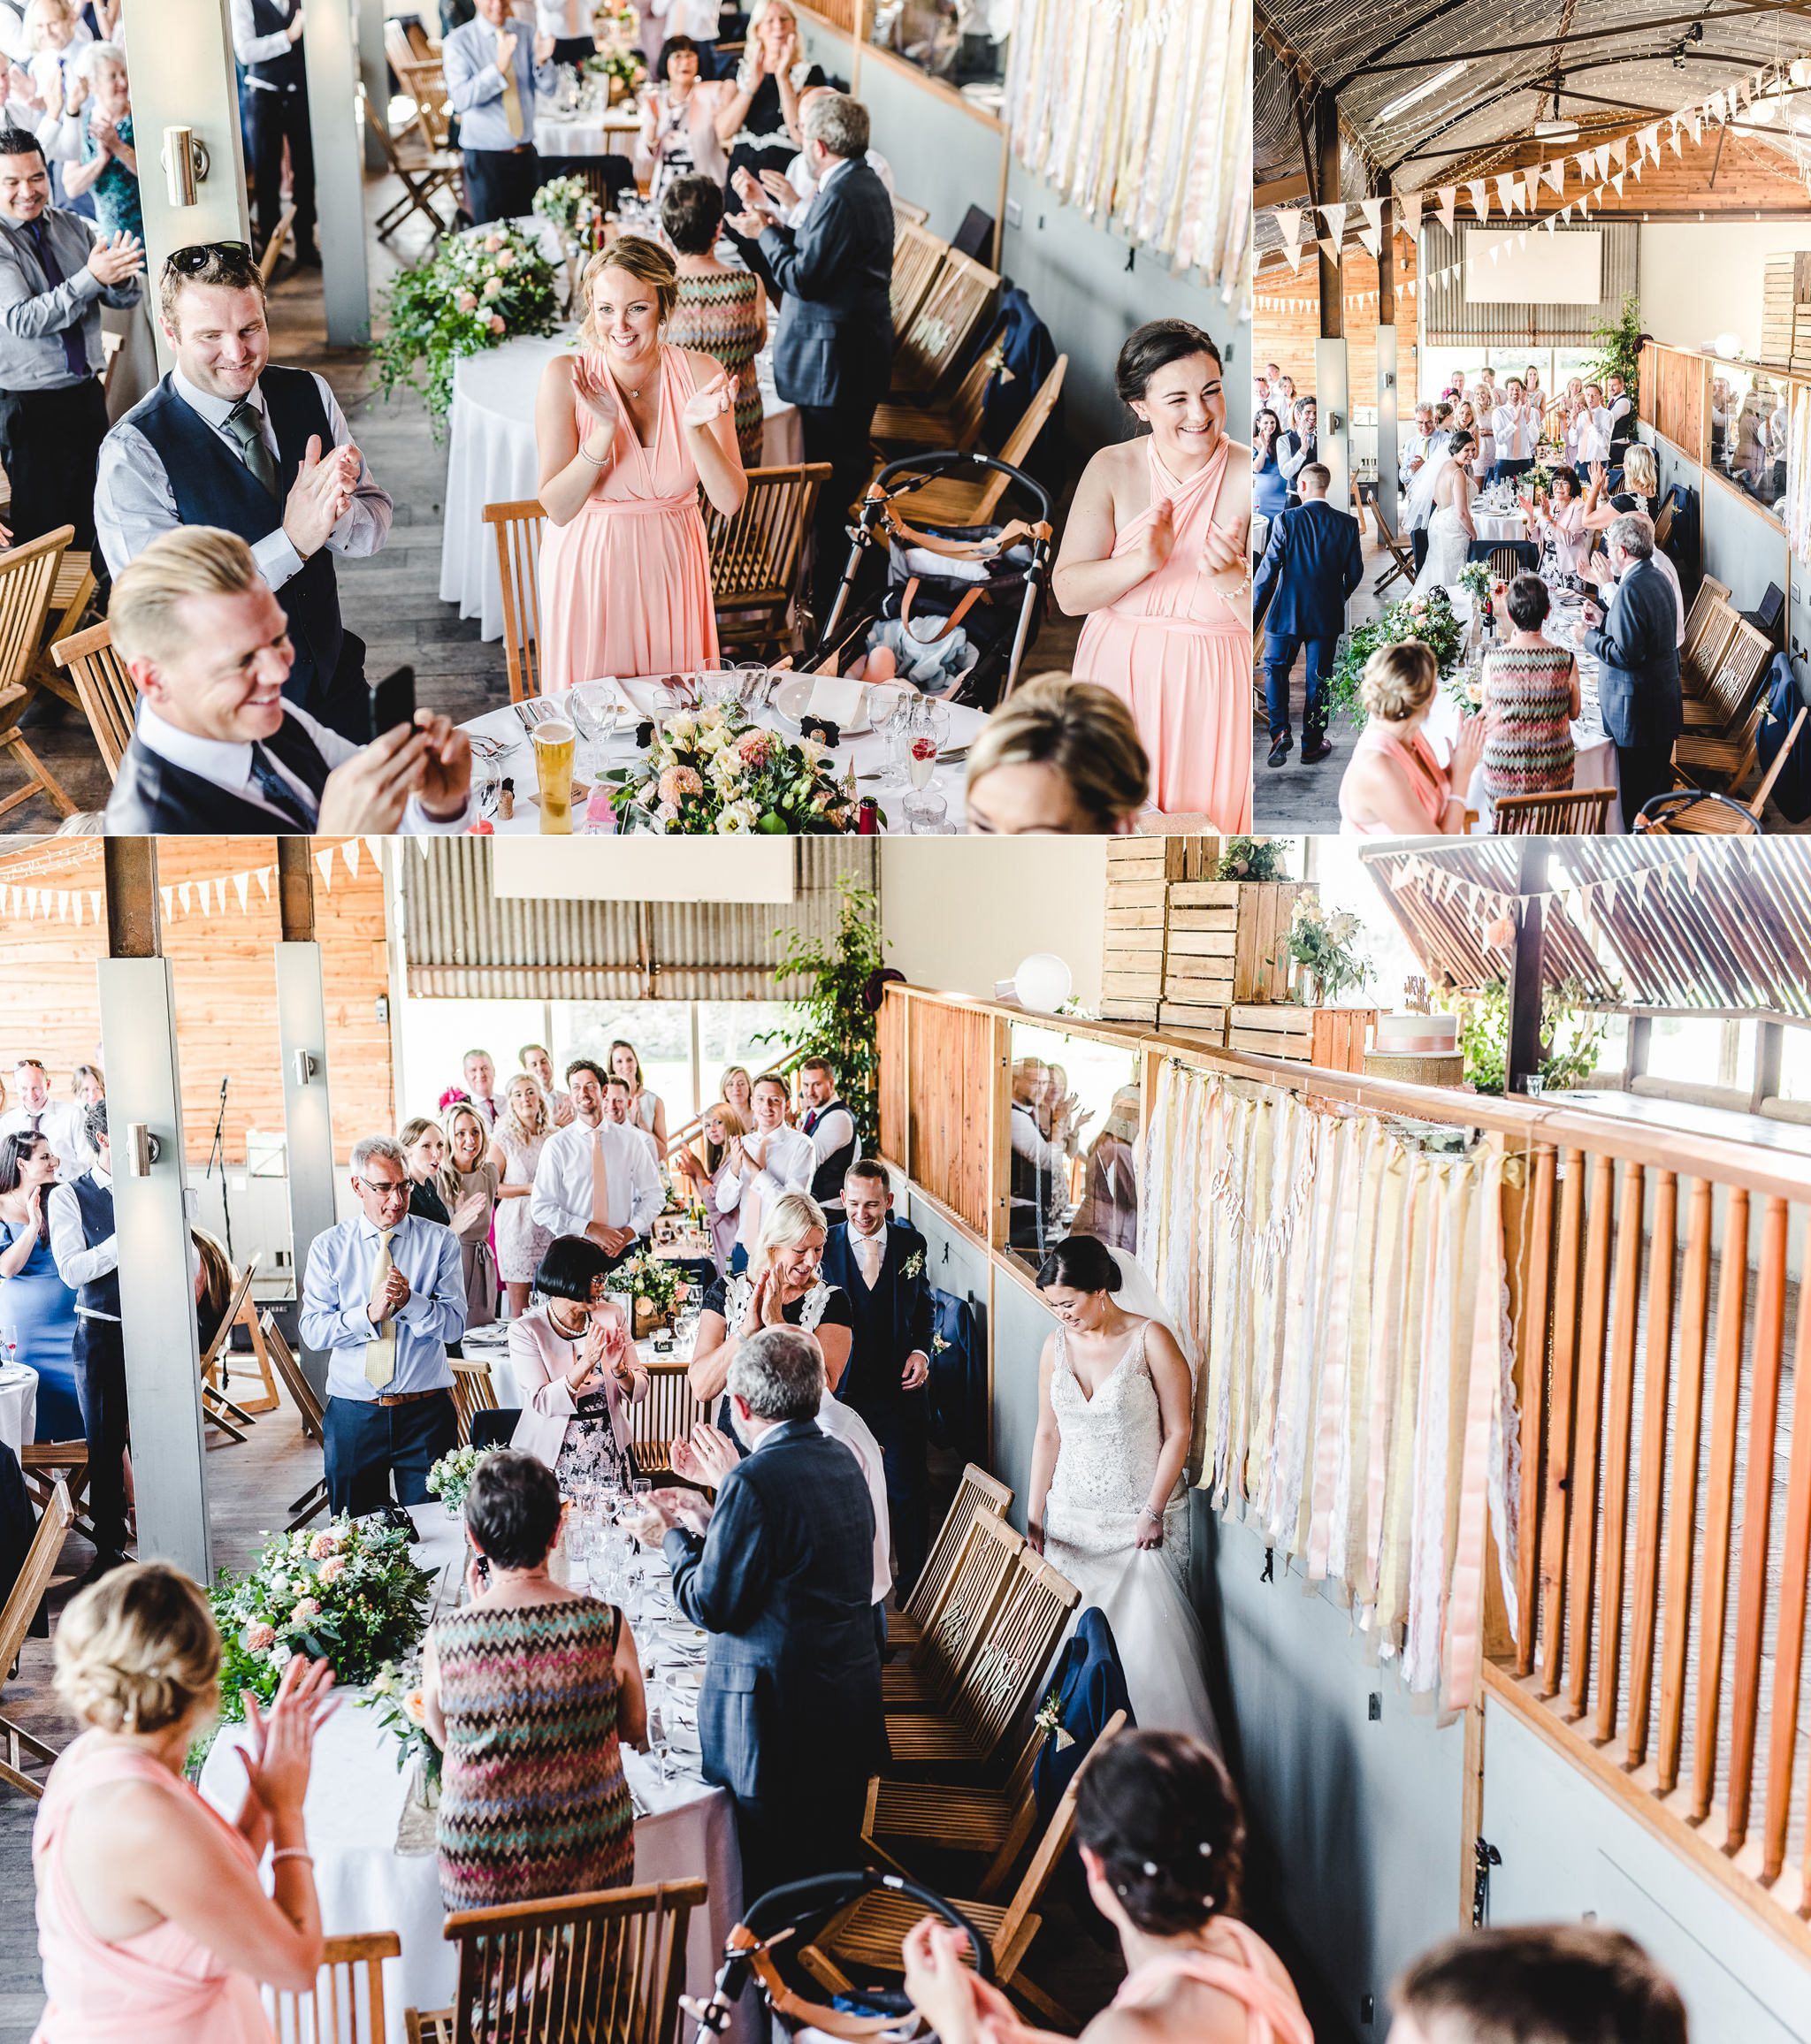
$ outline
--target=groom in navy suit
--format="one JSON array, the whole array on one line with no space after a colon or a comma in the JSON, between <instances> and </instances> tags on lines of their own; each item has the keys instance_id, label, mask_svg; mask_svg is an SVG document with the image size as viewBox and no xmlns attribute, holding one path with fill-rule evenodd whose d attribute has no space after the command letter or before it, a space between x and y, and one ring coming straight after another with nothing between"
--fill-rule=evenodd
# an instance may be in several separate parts
<instances>
[{"instance_id":1,"label":"groom in navy suit","mask_svg":"<svg viewBox=\"0 0 1811 2044\"><path fill-rule=\"evenodd\" d=\"M852 1321L851 1355L836 1395L854 1408L882 1445L898 1597L903 1603L922 1567L928 1537L927 1382L934 1339L935 1312L925 1238L910 1224L889 1220L893 1199L885 1167L876 1159L863 1158L850 1165L842 1186L845 1220L828 1231L822 1262L823 1280L842 1289L851 1302Z\"/></svg>"},{"instance_id":2,"label":"groom in navy suit","mask_svg":"<svg viewBox=\"0 0 1811 2044\"><path fill-rule=\"evenodd\" d=\"M1302 501L1274 517L1253 589L1253 622L1265 627L1265 660L1271 767L1281 766L1294 744L1289 721L1289 676L1299 648L1307 644L1306 684L1302 759L1310 765L1328 758L1326 678L1332 672L1349 598L1364 576L1357 520L1326 502L1331 473L1325 465L1310 461L1296 477Z\"/></svg>"}]
</instances>

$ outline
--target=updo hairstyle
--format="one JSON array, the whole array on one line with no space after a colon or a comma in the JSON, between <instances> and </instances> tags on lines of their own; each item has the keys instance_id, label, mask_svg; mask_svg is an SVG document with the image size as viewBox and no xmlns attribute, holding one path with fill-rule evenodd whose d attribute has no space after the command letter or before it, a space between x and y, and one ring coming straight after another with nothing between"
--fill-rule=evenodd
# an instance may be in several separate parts
<instances>
[{"instance_id":1,"label":"updo hairstyle","mask_svg":"<svg viewBox=\"0 0 1811 2044\"><path fill-rule=\"evenodd\" d=\"M602 346L592 318L591 297L595 280L608 269L621 270L649 289L655 296L660 324L664 327L677 303L678 277L674 256L659 243L645 236L623 233L589 259L580 280L580 299L585 309L580 338L586 347Z\"/></svg>"},{"instance_id":2,"label":"updo hairstyle","mask_svg":"<svg viewBox=\"0 0 1811 2044\"><path fill-rule=\"evenodd\" d=\"M1360 700L1366 713L1391 723L1400 723L1416 715L1432 702L1437 687L1438 669L1434 651L1421 640L1410 639L1379 647L1366 661L1360 684Z\"/></svg>"},{"instance_id":3,"label":"updo hairstyle","mask_svg":"<svg viewBox=\"0 0 1811 2044\"><path fill-rule=\"evenodd\" d=\"M1035 1285L1041 1290L1060 1285L1088 1293L1117 1293L1124 1281L1121 1269L1108 1247L1099 1239L1086 1234L1071 1235L1051 1250L1038 1270Z\"/></svg>"},{"instance_id":4,"label":"updo hairstyle","mask_svg":"<svg viewBox=\"0 0 1811 2044\"><path fill-rule=\"evenodd\" d=\"M153 1733L176 1724L198 1709L218 1706L221 1642L206 1598L188 1577L164 1563L140 1563L116 1568L71 1600L55 1633L56 1691L83 1722L111 1733Z\"/></svg>"},{"instance_id":5,"label":"updo hairstyle","mask_svg":"<svg viewBox=\"0 0 1811 2044\"><path fill-rule=\"evenodd\" d=\"M1220 1760L1200 1741L1179 1733L1129 1729L1105 1743L1089 1759L1078 1783L1076 1838L1102 1859L1105 1879L1136 1927L1150 1935L1170 1937L1197 1932L1211 1918L1238 1910L1246 1830L1236 1793Z\"/></svg>"}]
</instances>

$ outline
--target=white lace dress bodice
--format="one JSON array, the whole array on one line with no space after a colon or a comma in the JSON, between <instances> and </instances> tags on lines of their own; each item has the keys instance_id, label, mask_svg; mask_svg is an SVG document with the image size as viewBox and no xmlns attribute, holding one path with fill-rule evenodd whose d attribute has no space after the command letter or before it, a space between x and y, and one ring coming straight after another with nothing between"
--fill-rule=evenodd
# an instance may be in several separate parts
<instances>
[{"instance_id":1,"label":"white lace dress bodice","mask_svg":"<svg viewBox=\"0 0 1811 2044\"><path fill-rule=\"evenodd\" d=\"M1428 522L1428 549L1425 561L1410 594L1424 594L1433 586L1443 586L1449 590L1458 587L1459 576L1466 564L1471 542L1456 506L1443 503L1435 508Z\"/></svg>"}]
</instances>

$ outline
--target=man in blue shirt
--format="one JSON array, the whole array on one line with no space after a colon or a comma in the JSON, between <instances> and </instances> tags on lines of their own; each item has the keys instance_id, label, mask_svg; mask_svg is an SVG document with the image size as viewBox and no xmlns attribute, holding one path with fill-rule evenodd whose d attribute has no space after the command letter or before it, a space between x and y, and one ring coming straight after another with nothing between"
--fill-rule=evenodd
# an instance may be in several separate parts
<instances>
[{"instance_id":1,"label":"man in blue shirt","mask_svg":"<svg viewBox=\"0 0 1811 2044\"><path fill-rule=\"evenodd\" d=\"M475 225L529 215L540 178L534 138L536 90L551 91L554 83L554 38L512 19L510 0L477 0L477 16L448 34L442 43L442 65L449 102L459 117L463 158L466 209Z\"/></svg>"},{"instance_id":2,"label":"man in blue shirt","mask_svg":"<svg viewBox=\"0 0 1811 2044\"><path fill-rule=\"evenodd\" d=\"M356 1516L382 1510L393 1500L406 1506L425 1501L427 1473L435 1461L457 1445L458 1430L446 1346L462 1338L467 1310L458 1243L448 1228L409 1214L409 1178L401 1146L387 1137L368 1137L353 1148L350 1179L363 1213L317 1235L309 1252L299 1322L303 1342L329 1354L325 1435L325 1475L332 1512Z\"/></svg>"}]
</instances>

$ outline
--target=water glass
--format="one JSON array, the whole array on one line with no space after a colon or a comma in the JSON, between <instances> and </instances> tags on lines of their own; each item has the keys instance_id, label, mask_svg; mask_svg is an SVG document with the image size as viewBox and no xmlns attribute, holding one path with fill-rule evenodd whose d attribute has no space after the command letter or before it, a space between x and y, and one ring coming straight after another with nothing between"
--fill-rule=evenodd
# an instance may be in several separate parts
<instances>
[{"instance_id":1,"label":"water glass","mask_svg":"<svg viewBox=\"0 0 1811 2044\"><path fill-rule=\"evenodd\" d=\"M947 803L944 796L928 788L908 788L900 801L909 835L941 835L946 828Z\"/></svg>"},{"instance_id":2,"label":"water glass","mask_svg":"<svg viewBox=\"0 0 1811 2044\"><path fill-rule=\"evenodd\" d=\"M737 669L703 671L695 677L702 704L707 708L720 708L740 704L744 699L745 677Z\"/></svg>"},{"instance_id":3,"label":"water glass","mask_svg":"<svg viewBox=\"0 0 1811 2044\"><path fill-rule=\"evenodd\" d=\"M871 728L888 744L888 763L878 784L882 789L895 789L906 785L905 768L905 734L916 698L909 688L877 684L870 687L867 698Z\"/></svg>"}]
</instances>

